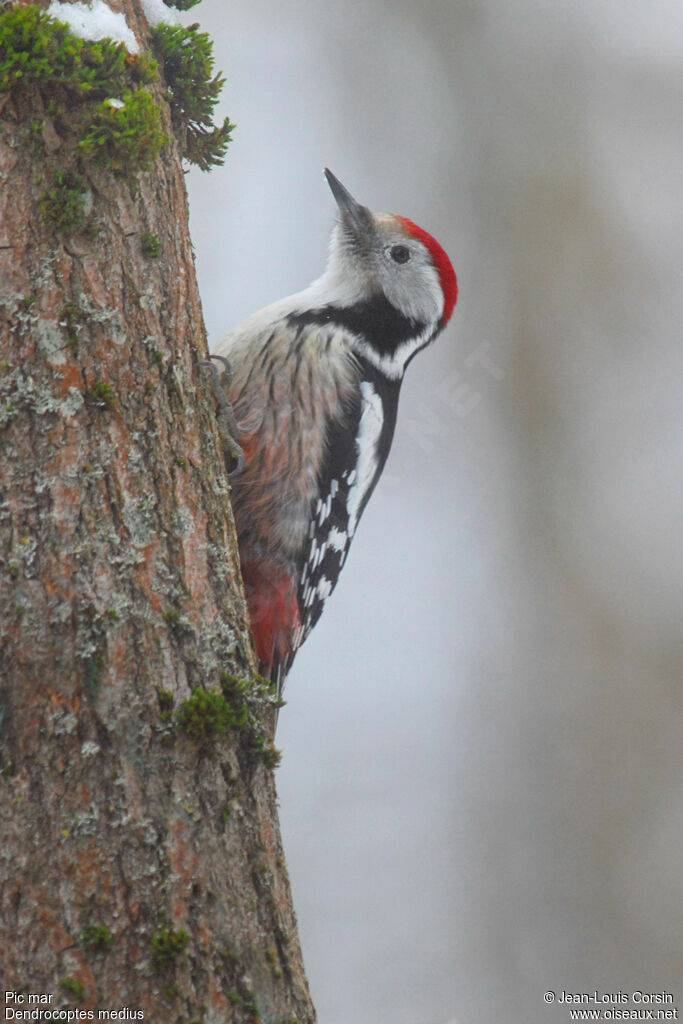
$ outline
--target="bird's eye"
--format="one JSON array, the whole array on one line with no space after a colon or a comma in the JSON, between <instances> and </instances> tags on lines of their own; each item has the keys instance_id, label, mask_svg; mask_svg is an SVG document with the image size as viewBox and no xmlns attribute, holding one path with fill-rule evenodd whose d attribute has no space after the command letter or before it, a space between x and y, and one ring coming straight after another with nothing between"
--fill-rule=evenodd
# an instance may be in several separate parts
<instances>
[{"instance_id":1,"label":"bird's eye","mask_svg":"<svg viewBox=\"0 0 683 1024\"><path fill-rule=\"evenodd\" d=\"M404 245L399 244L392 247L390 251L391 258L398 264L406 264L410 258L410 250Z\"/></svg>"}]
</instances>

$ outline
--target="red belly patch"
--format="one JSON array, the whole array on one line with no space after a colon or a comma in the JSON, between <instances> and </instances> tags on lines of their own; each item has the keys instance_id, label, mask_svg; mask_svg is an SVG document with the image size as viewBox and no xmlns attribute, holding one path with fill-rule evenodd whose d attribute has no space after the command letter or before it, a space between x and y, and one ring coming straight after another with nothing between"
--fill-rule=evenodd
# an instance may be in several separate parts
<instances>
[{"instance_id":1,"label":"red belly patch","mask_svg":"<svg viewBox=\"0 0 683 1024\"><path fill-rule=\"evenodd\" d=\"M252 632L262 674L270 676L281 664L288 662L294 652L294 638L300 626L300 618L295 589L289 574L279 566L252 559L242 562L242 573L251 621Z\"/></svg>"}]
</instances>

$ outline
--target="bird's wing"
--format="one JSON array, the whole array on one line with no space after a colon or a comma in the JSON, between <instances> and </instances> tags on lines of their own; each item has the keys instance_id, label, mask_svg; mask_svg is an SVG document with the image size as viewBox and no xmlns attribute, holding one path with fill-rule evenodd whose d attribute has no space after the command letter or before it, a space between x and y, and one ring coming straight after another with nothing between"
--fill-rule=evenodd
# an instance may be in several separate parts
<instances>
[{"instance_id":1,"label":"bird's wing","mask_svg":"<svg viewBox=\"0 0 683 1024\"><path fill-rule=\"evenodd\" d=\"M386 456L381 443L385 426L383 406L372 384L361 380L358 392L348 408L343 420L333 424L328 434L326 454L320 475L318 493L311 503L308 538L299 567L297 596L300 612L301 623L297 646L301 644L320 617L325 603L335 586L344 563L359 520L381 472Z\"/></svg>"}]
</instances>

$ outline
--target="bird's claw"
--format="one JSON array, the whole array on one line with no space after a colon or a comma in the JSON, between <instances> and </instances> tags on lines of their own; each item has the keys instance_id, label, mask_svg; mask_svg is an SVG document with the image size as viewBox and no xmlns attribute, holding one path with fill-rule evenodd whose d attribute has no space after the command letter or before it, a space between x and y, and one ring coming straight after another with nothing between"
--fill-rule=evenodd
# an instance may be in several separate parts
<instances>
[{"instance_id":1,"label":"bird's claw","mask_svg":"<svg viewBox=\"0 0 683 1024\"><path fill-rule=\"evenodd\" d=\"M200 361L199 365L209 367L217 378L218 377L220 383L223 388L228 388L233 379L234 375L230 361L224 356L217 354L210 354L209 359ZM223 370L219 372L212 360L219 362L223 365Z\"/></svg>"},{"instance_id":2,"label":"bird's claw","mask_svg":"<svg viewBox=\"0 0 683 1024\"><path fill-rule=\"evenodd\" d=\"M238 476L242 473L245 467L245 458L242 450L239 444L233 441L231 456L236 460L233 468L228 471L228 477L231 478Z\"/></svg>"},{"instance_id":3,"label":"bird's claw","mask_svg":"<svg viewBox=\"0 0 683 1024\"><path fill-rule=\"evenodd\" d=\"M232 381L233 373L229 360L225 356L211 355L209 360L200 360L199 365L211 370L211 385L218 407L217 423L224 449L229 458L228 465L232 465L227 474L230 478L238 476L244 470L245 462L243 451L239 443L240 431L235 419L234 413L226 394L226 389ZM223 368L220 372L212 360L218 361L223 364Z\"/></svg>"}]
</instances>

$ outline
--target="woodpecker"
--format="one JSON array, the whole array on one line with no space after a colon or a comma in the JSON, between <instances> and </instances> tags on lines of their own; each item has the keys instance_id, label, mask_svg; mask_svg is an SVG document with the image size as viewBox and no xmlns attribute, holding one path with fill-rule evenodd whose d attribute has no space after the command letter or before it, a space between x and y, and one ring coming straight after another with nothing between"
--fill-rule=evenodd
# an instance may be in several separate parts
<instances>
[{"instance_id":1,"label":"woodpecker","mask_svg":"<svg viewBox=\"0 0 683 1024\"><path fill-rule=\"evenodd\" d=\"M280 692L297 651L320 616L325 603L336 584L362 514L386 463L396 423L399 394L406 367L417 353L431 344L449 321L457 298L457 278L446 252L432 236L405 217L373 212L358 202L327 168L324 173L338 207L338 219L332 233L326 270L311 286L256 313L226 336L212 357L230 365L221 379L240 434L239 474L232 479L232 496L246 597L261 674L270 678Z\"/></svg>"}]
</instances>

